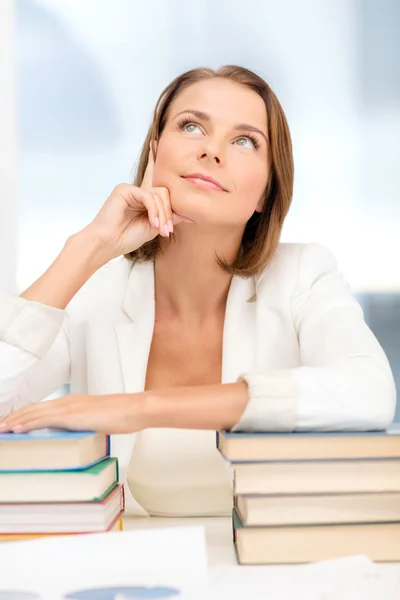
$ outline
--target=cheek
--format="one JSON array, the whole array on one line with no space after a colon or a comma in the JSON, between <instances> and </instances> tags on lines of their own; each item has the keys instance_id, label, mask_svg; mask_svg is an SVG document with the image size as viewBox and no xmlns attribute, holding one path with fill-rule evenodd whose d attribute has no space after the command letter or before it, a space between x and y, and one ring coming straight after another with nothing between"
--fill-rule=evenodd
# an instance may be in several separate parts
<instances>
[{"instance_id":1,"label":"cheek","mask_svg":"<svg viewBox=\"0 0 400 600\"><path fill-rule=\"evenodd\" d=\"M236 176L241 192L245 191L247 194L251 191L251 195L259 196L265 188L268 175L268 169L264 161L247 160L249 161L242 160L235 170Z\"/></svg>"},{"instance_id":2,"label":"cheek","mask_svg":"<svg viewBox=\"0 0 400 600\"><path fill-rule=\"evenodd\" d=\"M173 140L167 139L162 139L159 143L157 149L155 166L154 170L153 185L167 185L173 176L180 172L182 165L182 159L179 146Z\"/></svg>"},{"instance_id":3,"label":"cheek","mask_svg":"<svg viewBox=\"0 0 400 600\"><path fill-rule=\"evenodd\" d=\"M173 159L173 154L170 150L166 144L160 144L157 148L155 167L154 173L160 172L160 173L168 169L170 164Z\"/></svg>"},{"instance_id":4,"label":"cheek","mask_svg":"<svg viewBox=\"0 0 400 600\"><path fill-rule=\"evenodd\" d=\"M246 161L241 161L241 163L235 170L235 175L236 193L240 200L240 204L244 212L249 214L249 218L253 213L260 199L263 195L265 190L269 171L265 164L260 164L253 161L246 163Z\"/></svg>"}]
</instances>

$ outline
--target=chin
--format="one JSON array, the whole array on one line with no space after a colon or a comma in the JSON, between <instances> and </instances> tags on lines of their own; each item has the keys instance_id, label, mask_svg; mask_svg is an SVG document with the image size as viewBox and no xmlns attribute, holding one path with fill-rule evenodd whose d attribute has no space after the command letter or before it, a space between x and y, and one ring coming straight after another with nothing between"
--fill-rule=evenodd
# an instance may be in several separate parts
<instances>
[{"instance_id":1,"label":"chin","mask_svg":"<svg viewBox=\"0 0 400 600\"><path fill-rule=\"evenodd\" d=\"M179 185L169 186L171 205L173 211L180 215L191 219L200 224L209 225L215 224L221 216L217 213L222 211L222 205L219 211L216 210L215 199L212 194L208 194L203 190L198 190L188 191L185 186L184 191Z\"/></svg>"},{"instance_id":2,"label":"chin","mask_svg":"<svg viewBox=\"0 0 400 600\"><path fill-rule=\"evenodd\" d=\"M190 218L194 220L196 216L200 216L198 214L199 212L198 199L190 197L190 199L186 193L184 197L181 192L177 193L170 190L171 207L173 211L183 216Z\"/></svg>"}]
</instances>

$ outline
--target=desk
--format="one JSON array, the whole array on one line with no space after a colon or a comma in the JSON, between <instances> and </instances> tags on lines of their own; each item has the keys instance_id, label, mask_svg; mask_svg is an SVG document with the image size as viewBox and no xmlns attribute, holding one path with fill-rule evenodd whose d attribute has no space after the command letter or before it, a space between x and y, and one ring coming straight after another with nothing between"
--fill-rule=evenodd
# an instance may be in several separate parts
<instances>
[{"instance_id":1,"label":"desk","mask_svg":"<svg viewBox=\"0 0 400 600\"><path fill-rule=\"evenodd\" d=\"M124 517L124 530L137 529L189 526L202 526L205 530L211 591L219 589L216 597L229 596L230 600L243 599L243 592L251 593L252 600L270 597L276 600L281 598L299 600L305 598L312 600L324 597L324 600L343 598L342 588L337 588L338 595L335 591L335 574L332 570L332 581L323 576L323 581L317 582L314 577L308 576L307 565L290 565L290 574L292 581L287 582L288 566L241 566L237 562L232 539L232 526L230 517L207 518L198 518ZM400 563L377 563L377 567L382 575L382 583L376 582L376 591L371 582L353 582L356 587L346 588L350 595L345 597L350 598L354 591L359 593L351 598L390 600L400 600ZM398 582L398 593L393 594L393 586L389 583L395 578ZM293 585L297 587L293 596ZM288 583L287 592L284 584ZM212 593L209 598L215 598ZM279 588L280 594L275 592ZM387 584L387 590L383 588Z\"/></svg>"},{"instance_id":2,"label":"desk","mask_svg":"<svg viewBox=\"0 0 400 600\"><path fill-rule=\"evenodd\" d=\"M233 544L232 522L230 517L202 518L176 518L146 517L124 517L123 522L125 530L134 529L156 528L169 527L192 526L204 526L205 532L208 556L208 563L210 568L217 568L237 565L236 555Z\"/></svg>"}]
</instances>

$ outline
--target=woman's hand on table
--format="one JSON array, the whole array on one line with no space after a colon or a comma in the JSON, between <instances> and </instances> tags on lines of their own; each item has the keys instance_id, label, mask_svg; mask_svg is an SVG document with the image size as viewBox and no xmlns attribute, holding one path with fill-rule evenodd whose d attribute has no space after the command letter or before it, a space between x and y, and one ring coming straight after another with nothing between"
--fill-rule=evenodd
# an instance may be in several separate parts
<instances>
[{"instance_id":1,"label":"woman's hand on table","mask_svg":"<svg viewBox=\"0 0 400 600\"><path fill-rule=\"evenodd\" d=\"M30 404L14 412L1 420L0 427L0 433L11 432L20 433L36 429L49 428L59 428L72 430L104 432L108 434L121 433L131 433L145 428L150 425L147 413L147 396L145 392L136 394L86 395L68 395L52 400Z\"/></svg>"},{"instance_id":2,"label":"woman's hand on table","mask_svg":"<svg viewBox=\"0 0 400 600\"><path fill-rule=\"evenodd\" d=\"M104 395L67 395L53 400L30 404L5 417L0 424L0 433L12 431L16 433L45 428L58 428L85 431L91 430L111 434L120 434L131 433L148 428L178 428L211 430L230 429L238 422L247 404L249 396L246 382L242 381L237 383L173 387L141 392Z\"/></svg>"}]
</instances>

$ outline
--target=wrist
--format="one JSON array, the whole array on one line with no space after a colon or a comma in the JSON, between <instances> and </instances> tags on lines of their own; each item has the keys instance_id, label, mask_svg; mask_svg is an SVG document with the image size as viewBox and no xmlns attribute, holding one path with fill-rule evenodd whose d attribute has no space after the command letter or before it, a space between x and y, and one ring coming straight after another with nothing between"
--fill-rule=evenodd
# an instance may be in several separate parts
<instances>
[{"instance_id":1,"label":"wrist","mask_svg":"<svg viewBox=\"0 0 400 600\"><path fill-rule=\"evenodd\" d=\"M71 252L79 258L79 261L83 267L93 274L93 273L110 261L110 257L104 244L97 232L88 226L74 234L67 239L65 246L65 250Z\"/></svg>"},{"instance_id":2,"label":"wrist","mask_svg":"<svg viewBox=\"0 0 400 600\"><path fill-rule=\"evenodd\" d=\"M144 423L143 428L175 428L198 429L230 429L240 420L248 401L248 387L245 381L228 384L215 384L199 386L187 386L150 390L141 394L141 417Z\"/></svg>"},{"instance_id":3,"label":"wrist","mask_svg":"<svg viewBox=\"0 0 400 600\"><path fill-rule=\"evenodd\" d=\"M167 405L155 391L143 392L140 396L142 396L140 405L141 407L140 415L141 425L141 429L162 427L166 426L165 412L167 408Z\"/></svg>"}]
</instances>

